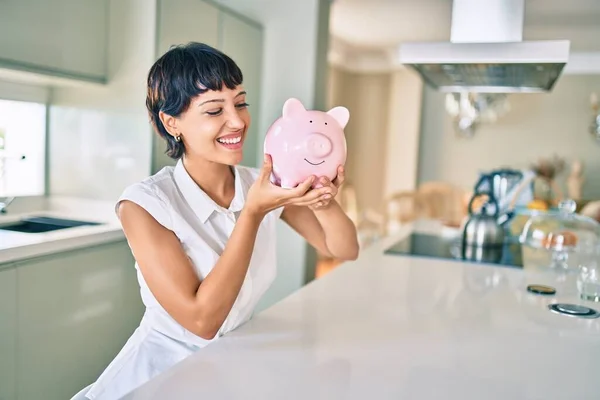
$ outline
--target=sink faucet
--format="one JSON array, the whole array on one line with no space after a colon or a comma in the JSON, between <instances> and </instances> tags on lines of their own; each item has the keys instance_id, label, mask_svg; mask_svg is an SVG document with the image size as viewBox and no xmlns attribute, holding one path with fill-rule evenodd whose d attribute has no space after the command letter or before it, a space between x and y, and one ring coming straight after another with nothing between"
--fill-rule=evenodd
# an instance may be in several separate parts
<instances>
[{"instance_id":1,"label":"sink faucet","mask_svg":"<svg viewBox=\"0 0 600 400\"><path fill-rule=\"evenodd\" d=\"M9 205L15 200L15 197L7 197L0 201L0 213L4 214L7 212L6 210Z\"/></svg>"}]
</instances>

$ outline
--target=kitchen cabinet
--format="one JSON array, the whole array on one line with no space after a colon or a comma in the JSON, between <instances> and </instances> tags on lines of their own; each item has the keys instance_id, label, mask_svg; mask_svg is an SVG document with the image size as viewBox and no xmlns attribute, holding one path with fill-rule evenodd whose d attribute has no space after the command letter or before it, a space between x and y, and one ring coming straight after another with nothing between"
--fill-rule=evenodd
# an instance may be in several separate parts
<instances>
[{"instance_id":1,"label":"kitchen cabinet","mask_svg":"<svg viewBox=\"0 0 600 400\"><path fill-rule=\"evenodd\" d=\"M244 145L244 156L241 164L252 167L258 167L262 162L262 157L258 158L259 154L262 154L262 141L258 140L262 137L258 131L260 110L259 106L261 85L263 36L262 27L256 23L236 15L221 10L220 49L234 60L242 70L244 77L244 87L247 92L246 100L250 105L249 110L253 118Z\"/></svg>"},{"instance_id":2,"label":"kitchen cabinet","mask_svg":"<svg viewBox=\"0 0 600 400\"><path fill-rule=\"evenodd\" d=\"M262 28L259 24L212 3L199 0L158 0L157 58L163 54L173 45L183 44L193 41L201 42L220 49L232 58L240 67L244 75L244 86L248 93L247 101L250 105L250 112L254 119L249 131L244 148L244 156L242 164L253 167L257 165L258 155L262 153L259 143L258 125L262 66L262 55L263 39ZM166 145L163 139L155 135L153 144L152 173L156 172L165 166L175 165L175 161L169 158L165 153Z\"/></svg>"},{"instance_id":3,"label":"kitchen cabinet","mask_svg":"<svg viewBox=\"0 0 600 400\"><path fill-rule=\"evenodd\" d=\"M16 290L17 284L17 274L14 268L3 266L0 272L0 400L11 400L16 398L16 354L17 332L17 294Z\"/></svg>"},{"instance_id":4,"label":"kitchen cabinet","mask_svg":"<svg viewBox=\"0 0 600 400\"><path fill-rule=\"evenodd\" d=\"M83 387L93 382L115 356L138 325L143 313L133 258L125 240L117 242L70 251L16 263L18 312L17 319L18 342L17 347L17 391L19 399L37 399L56 400L69 398Z\"/></svg>"},{"instance_id":5,"label":"kitchen cabinet","mask_svg":"<svg viewBox=\"0 0 600 400\"><path fill-rule=\"evenodd\" d=\"M219 12L218 7L200 0L157 0L158 4L157 58L164 54L171 46L183 44L193 41L201 42L216 47L218 42L218 24ZM173 166L176 162L165 154L166 142L157 135L153 135L152 173L156 172L165 166Z\"/></svg>"},{"instance_id":6,"label":"kitchen cabinet","mask_svg":"<svg viewBox=\"0 0 600 400\"><path fill-rule=\"evenodd\" d=\"M159 56L166 52L173 45L183 44L193 41L205 43L211 46L217 46L218 38L218 7L200 0L158 0L158 46L157 51Z\"/></svg>"},{"instance_id":7,"label":"kitchen cabinet","mask_svg":"<svg viewBox=\"0 0 600 400\"><path fill-rule=\"evenodd\" d=\"M107 70L109 15L109 0L2 0L0 4L0 67L31 72L37 72L46 75L71 78L79 80L104 83L107 77Z\"/></svg>"}]
</instances>

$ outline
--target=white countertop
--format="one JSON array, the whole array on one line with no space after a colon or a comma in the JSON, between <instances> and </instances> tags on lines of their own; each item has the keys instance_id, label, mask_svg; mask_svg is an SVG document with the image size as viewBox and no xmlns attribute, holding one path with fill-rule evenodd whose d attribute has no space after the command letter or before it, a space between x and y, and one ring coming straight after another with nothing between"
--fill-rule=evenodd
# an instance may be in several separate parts
<instances>
[{"instance_id":1,"label":"white countertop","mask_svg":"<svg viewBox=\"0 0 600 400\"><path fill-rule=\"evenodd\" d=\"M17 207L10 206L7 214L0 214L0 226L31 216L46 216L95 222L100 222L102 225L76 227L43 233L28 233L0 230L0 269L9 267L9 263L21 260L73 249L90 246L123 239L124 237L120 224L114 212L114 206L113 202L64 197L50 197L39 199L30 205Z\"/></svg>"},{"instance_id":2,"label":"white countertop","mask_svg":"<svg viewBox=\"0 0 600 400\"><path fill-rule=\"evenodd\" d=\"M183 361L132 393L126 399L307 399L484 399L579 400L600 398L600 319L589 320L553 314L546 307L551 302L583 302L577 299L575 284L570 277L565 281L547 272L383 254L383 250L402 237L405 233L362 251L358 261L346 263L258 315L246 324ZM549 298L529 294L524 288L531 283L549 283L557 288L557 295ZM584 302L589 306L600 310L600 304ZM422 224L418 230L431 230Z\"/></svg>"}]
</instances>

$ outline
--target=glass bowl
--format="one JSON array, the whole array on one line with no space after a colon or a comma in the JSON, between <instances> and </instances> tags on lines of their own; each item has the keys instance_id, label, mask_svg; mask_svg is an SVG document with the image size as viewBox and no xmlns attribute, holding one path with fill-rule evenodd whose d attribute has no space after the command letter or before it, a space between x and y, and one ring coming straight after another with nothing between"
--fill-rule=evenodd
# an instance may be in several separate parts
<instances>
[{"instance_id":1,"label":"glass bowl","mask_svg":"<svg viewBox=\"0 0 600 400\"><path fill-rule=\"evenodd\" d=\"M531 216L524 225L519 240L522 245L528 248L551 254L550 268L556 268L569 269L569 257L575 254L586 252L598 245L600 241L600 224L593 219L575 213L576 203L572 200L564 200L559 203L558 209Z\"/></svg>"}]
</instances>

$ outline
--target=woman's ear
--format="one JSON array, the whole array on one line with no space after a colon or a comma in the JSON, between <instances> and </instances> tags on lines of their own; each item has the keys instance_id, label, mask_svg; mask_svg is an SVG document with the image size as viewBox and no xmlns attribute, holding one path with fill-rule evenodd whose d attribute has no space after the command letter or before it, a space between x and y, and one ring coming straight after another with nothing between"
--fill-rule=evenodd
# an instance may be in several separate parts
<instances>
[{"instance_id":1,"label":"woman's ear","mask_svg":"<svg viewBox=\"0 0 600 400\"><path fill-rule=\"evenodd\" d=\"M165 129L171 136L175 137L179 135L179 133L177 127L177 118L176 118L161 111L159 113L159 117Z\"/></svg>"}]
</instances>

